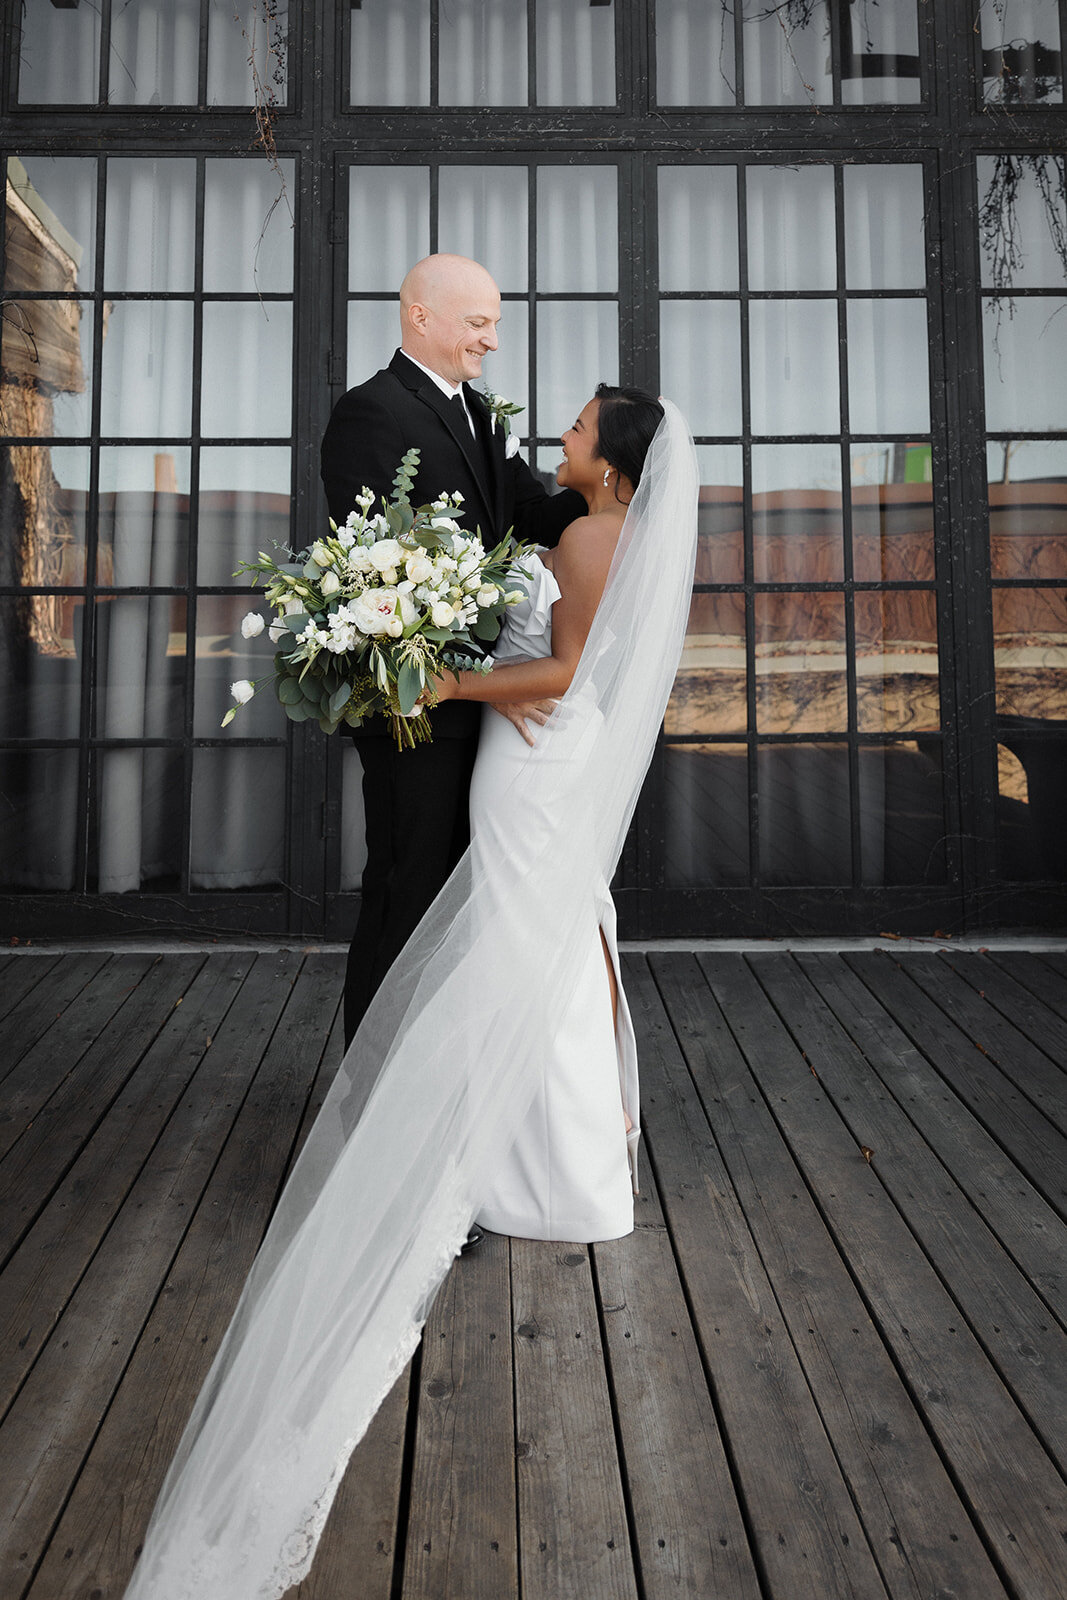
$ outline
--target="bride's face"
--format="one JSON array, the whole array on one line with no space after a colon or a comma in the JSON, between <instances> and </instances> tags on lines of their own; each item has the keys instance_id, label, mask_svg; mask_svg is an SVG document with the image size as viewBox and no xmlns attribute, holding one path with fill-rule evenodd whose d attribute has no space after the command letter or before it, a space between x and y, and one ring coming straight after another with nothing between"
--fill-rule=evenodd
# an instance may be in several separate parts
<instances>
[{"instance_id":1,"label":"bride's face","mask_svg":"<svg viewBox=\"0 0 1067 1600\"><path fill-rule=\"evenodd\" d=\"M556 472L556 481L558 485L575 489L582 493L602 480L606 464L597 453L599 399L589 401L572 427L564 432L561 441L565 458Z\"/></svg>"}]
</instances>

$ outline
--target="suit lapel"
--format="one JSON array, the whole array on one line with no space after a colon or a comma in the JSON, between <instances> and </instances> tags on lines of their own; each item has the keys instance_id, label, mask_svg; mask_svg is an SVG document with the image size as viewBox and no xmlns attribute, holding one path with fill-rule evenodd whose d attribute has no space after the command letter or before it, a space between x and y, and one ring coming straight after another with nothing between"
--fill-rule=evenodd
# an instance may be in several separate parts
<instances>
[{"instance_id":1,"label":"suit lapel","mask_svg":"<svg viewBox=\"0 0 1067 1600\"><path fill-rule=\"evenodd\" d=\"M468 384L464 384L464 393L482 445L482 454L488 468L494 527L498 538L506 531L503 525L504 507L504 477L505 441L502 429L494 428L493 420L481 395Z\"/></svg>"}]
</instances>

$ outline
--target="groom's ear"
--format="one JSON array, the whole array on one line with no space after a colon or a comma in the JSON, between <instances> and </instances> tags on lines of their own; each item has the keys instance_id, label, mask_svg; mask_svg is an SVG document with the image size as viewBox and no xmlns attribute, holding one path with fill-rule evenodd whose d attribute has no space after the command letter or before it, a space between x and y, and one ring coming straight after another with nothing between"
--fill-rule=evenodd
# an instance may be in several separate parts
<instances>
[{"instance_id":1,"label":"groom's ear","mask_svg":"<svg viewBox=\"0 0 1067 1600\"><path fill-rule=\"evenodd\" d=\"M407 308L406 315L407 323L415 332L421 336L425 334L428 318L428 309L419 302L414 302Z\"/></svg>"}]
</instances>

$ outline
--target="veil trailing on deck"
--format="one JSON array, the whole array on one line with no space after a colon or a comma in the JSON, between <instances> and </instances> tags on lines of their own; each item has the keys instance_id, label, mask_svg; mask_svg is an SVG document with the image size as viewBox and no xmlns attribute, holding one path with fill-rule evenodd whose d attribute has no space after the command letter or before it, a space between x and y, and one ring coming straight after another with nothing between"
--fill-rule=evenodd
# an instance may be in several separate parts
<instances>
[{"instance_id":1,"label":"veil trailing on deck","mask_svg":"<svg viewBox=\"0 0 1067 1600\"><path fill-rule=\"evenodd\" d=\"M126 1600L275 1600L306 1574L348 1458L416 1346L429 1306L475 1215L493 1163L511 1143L538 1084L557 1006L566 1001L588 932L587 906L613 875L670 694L685 632L695 557L698 480L693 446L681 414L668 401L624 524L606 588L571 687L508 792L508 814L516 846L505 863L486 858L475 840L385 980L345 1058L287 1185L159 1497Z\"/></svg>"}]
</instances>

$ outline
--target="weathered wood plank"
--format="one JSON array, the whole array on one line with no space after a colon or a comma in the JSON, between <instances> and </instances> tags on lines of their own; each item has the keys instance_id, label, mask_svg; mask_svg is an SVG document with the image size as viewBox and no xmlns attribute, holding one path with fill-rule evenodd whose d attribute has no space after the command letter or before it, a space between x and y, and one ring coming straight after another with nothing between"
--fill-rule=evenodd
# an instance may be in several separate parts
<instances>
[{"instance_id":1,"label":"weathered wood plank","mask_svg":"<svg viewBox=\"0 0 1067 1600\"><path fill-rule=\"evenodd\" d=\"M64 1014L101 975L110 958L106 951L96 954L65 958L47 972L7 1017L0 1042L0 1153L8 1147L12 1131L10 1118L18 1101L19 1089L10 1082L12 1072L31 1049L62 1021ZM54 1057L58 1062L60 1033L57 1028ZM48 1062L48 1051L40 1054L39 1063ZM83 1042L82 1049L88 1048L91 1038ZM32 1072L24 1082L33 1083Z\"/></svg>"},{"instance_id":2,"label":"weathered wood plank","mask_svg":"<svg viewBox=\"0 0 1067 1600\"><path fill-rule=\"evenodd\" d=\"M62 958L58 955L43 951L36 955L17 955L6 954L0 957L0 1019L8 1016L55 968ZM9 1057L10 1045L5 1031L1 1049L5 1067Z\"/></svg>"},{"instance_id":3,"label":"weathered wood plank","mask_svg":"<svg viewBox=\"0 0 1067 1600\"><path fill-rule=\"evenodd\" d=\"M986 958L1035 996L1042 1006L1062 1020L1067 1020L1067 977L1053 970L1034 953L1026 951L990 951Z\"/></svg>"},{"instance_id":4,"label":"weathered wood plank","mask_svg":"<svg viewBox=\"0 0 1067 1600\"><path fill-rule=\"evenodd\" d=\"M996 1374L959 1311L835 1112L746 963L739 957L702 955L698 960L721 1008L857 1281L874 1318L914 1395L923 1398L926 1419L977 1517L1002 1572L1026 1600L1061 1600L1064 1565L1063 1529L1067 1528L1067 1491L1060 1476Z\"/></svg>"},{"instance_id":5,"label":"weathered wood plank","mask_svg":"<svg viewBox=\"0 0 1067 1600\"><path fill-rule=\"evenodd\" d=\"M594 1270L643 1600L676 1600L680 1597L714 1596L714 1600L759 1600L760 1586L676 1262L648 1162L644 1163L635 1232L626 1239L594 1246Z\"/></svg>"},{"instance_id":6,"label":"weathered wood plank","mask_svg":"<svg viewBox=\"0 0 1067 1600\"><path fill-rule=\"evenodd\" d=\"M920 1600L932 1594L1002 1596L1006 1593L883 1343L768 1108L759 1088L692 956L650 958L652 966L708 1116L716 1130L725 1163L777 1293L790 1332L890 1595ZM787 956L769 958L788 967Z\"/></svg>"},{"instance_id":7,"label":"weathered wood plank","mask_svg":"<svg viewBox=\"0 0 1067 1600\"><path fill-rule=\"evenodd\" d=\"M436 1600L445 1595L463 1596L465 1600L508 1600L519 1595L518 1578L509 1239L489 1234L477 1249L456 1261L437 1297L424 1331L417 1389L417 1421L402 1594L404 1600Z\"/></svg>"},{"instance_id":8,"label":"weathered wood plank","mask_svg":"<svg viewBox=\"0 0 1067 1600\"><path fill-rule=\"evenodd\" d=\"M985 956L963 951L949 951L942 960L989 1005L996 1007L1004 1023L1024 1035L1052 1063L1060 1069L1059 1081L1051 1078L1059 1103L1060 1114L1054 1119L1062 1127L1067 1111L1067 1021L1045 1004L1008 970ZM1067 1004L1067 983L1061 987L1064 1000Z\"/></svg>"},{"instance_id":9,"label":"weathered wood plank","mask_svg":"<svg viewBox=\"0 0 1067 1600\"><path fill-rule=\"evenodd\" d=\"M517 1240L511 1242L520 1571L522 1600L636 1600L637 1588L589 1262L589 1246Z\"/></svg>"},{"instance_id":10,"label":"weathered wood plank","mask_svg":"<svg viewBox=\"0 0 1067 1600\"><path fill-rule=\"evenodd\" d=\"M873 1600L886 1590L748 1224L703 1111L662 1002L646 964L628 956L623 961L624 980L637 1031L642 1069L642 1119L665 1213L714 1390L749 1531L766 1591L779 1600Z\"/></svg>"}]
</instances>

